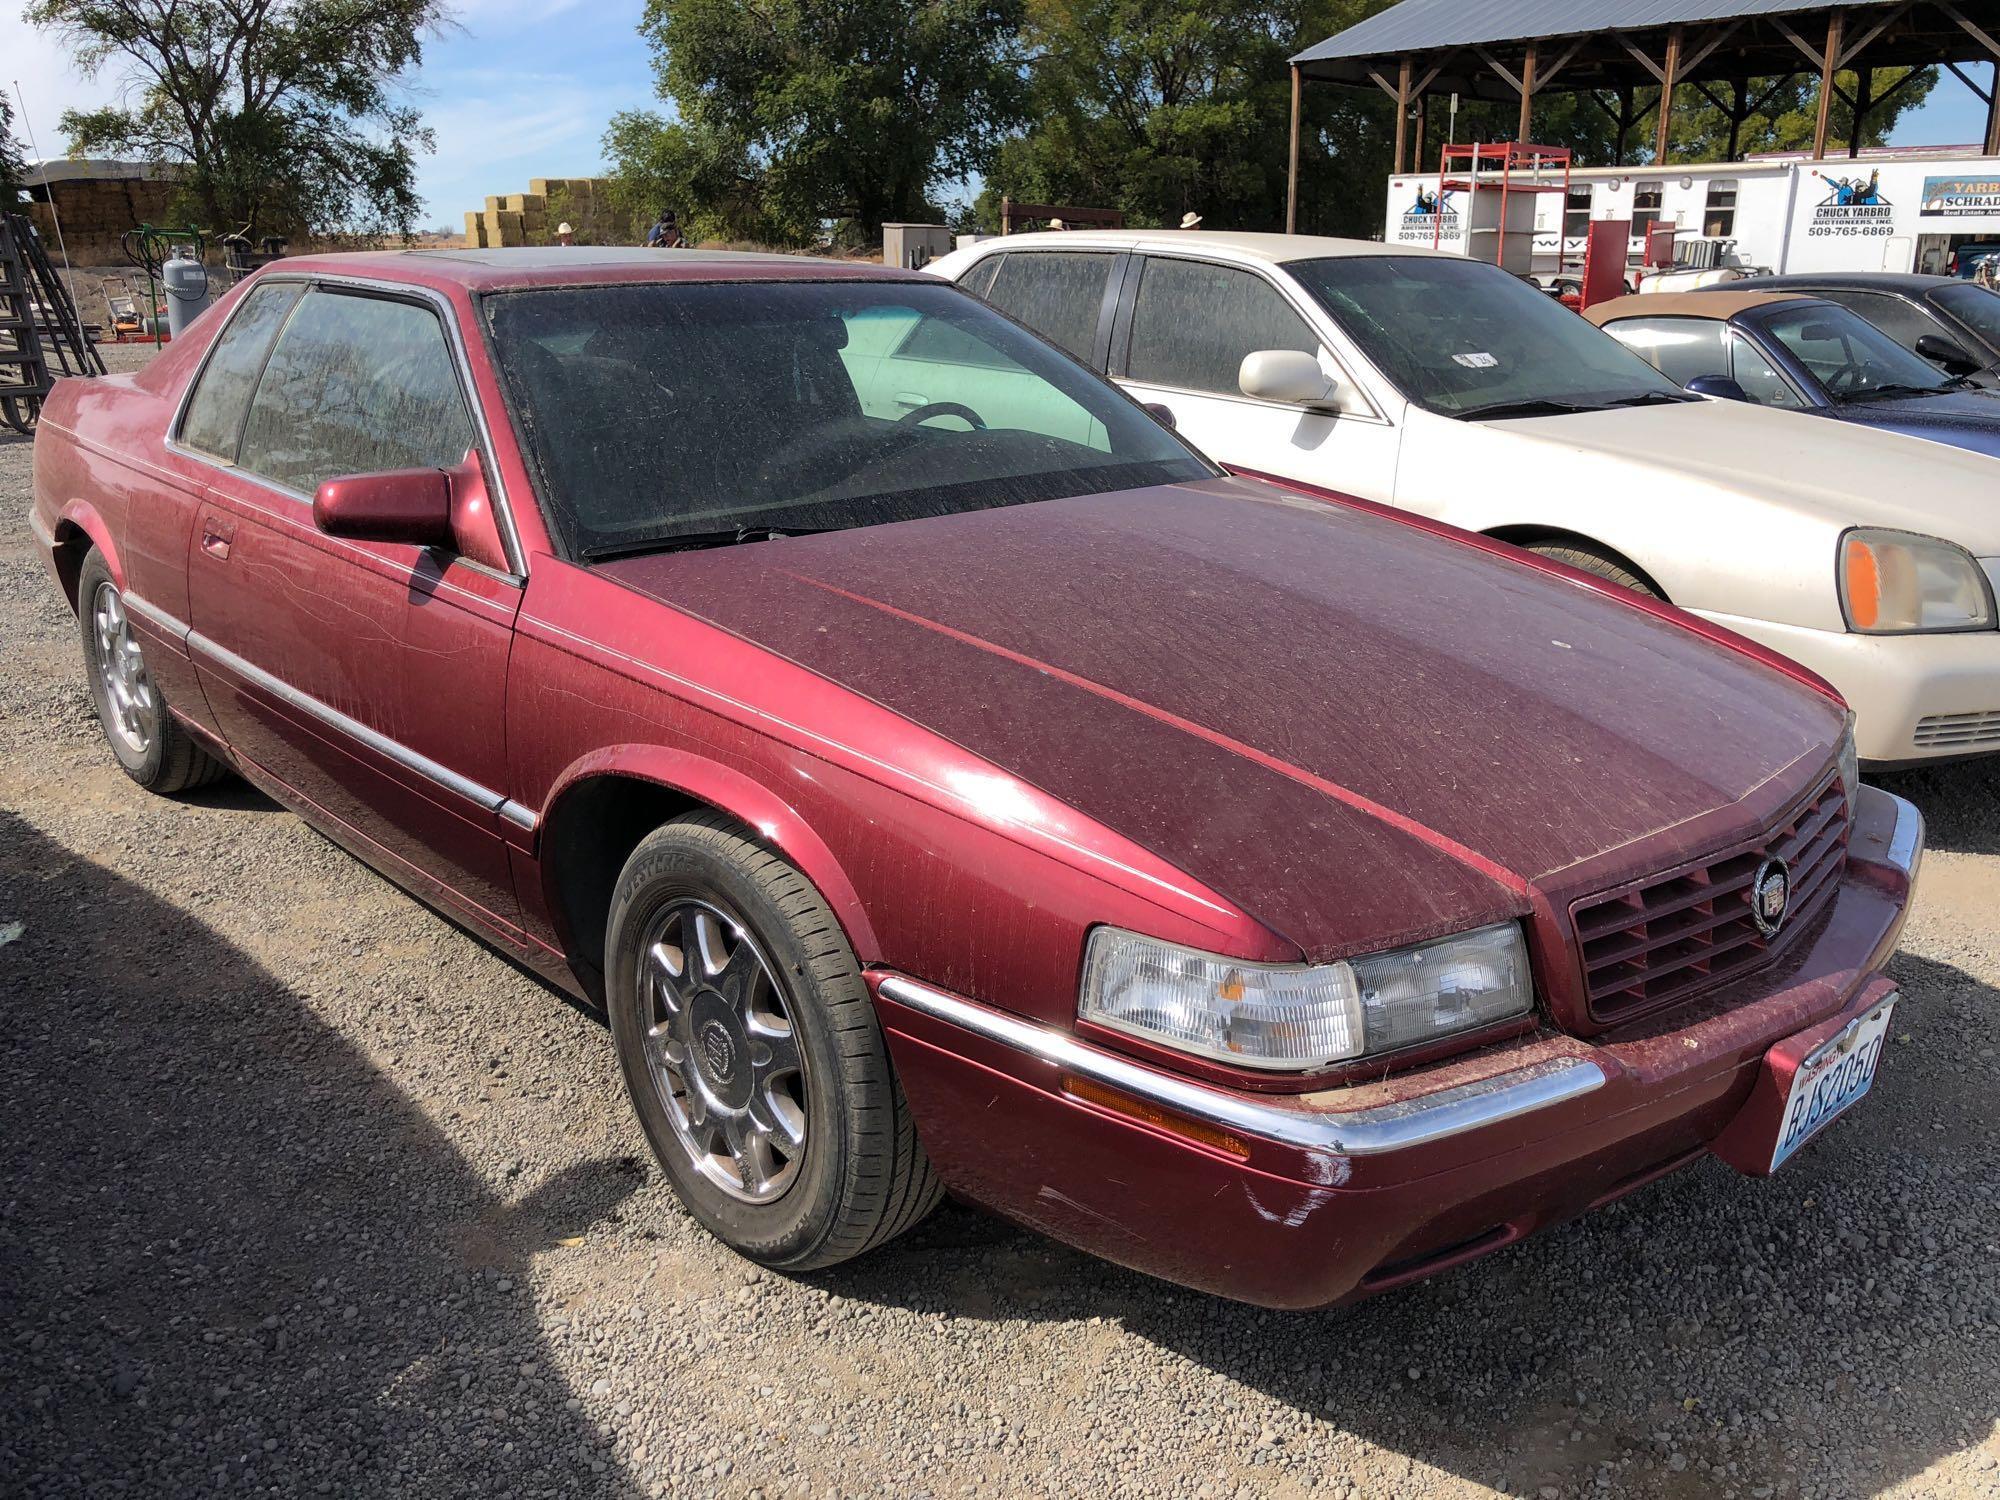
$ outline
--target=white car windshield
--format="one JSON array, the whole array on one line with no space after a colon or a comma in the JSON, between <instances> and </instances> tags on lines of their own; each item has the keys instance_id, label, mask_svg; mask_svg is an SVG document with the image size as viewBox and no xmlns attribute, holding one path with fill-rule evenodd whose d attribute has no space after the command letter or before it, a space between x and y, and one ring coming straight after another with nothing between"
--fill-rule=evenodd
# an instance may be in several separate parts
<instances>
[{"instance_id":1,"label":"white car windshield","mask_svg":"<svg viewBox=\"0 0 2000 1500\"><path fill-rule=\"evenodd\" d=\"M960 289L939 283L777 280L698 283L641 283L497 293L482 306L515 420L552 524L572 554L587 560L859 527L1091 493L1210 478L1218 472L1113 386Z\"/></svg>"},{"instance_id":2,"label":"white car windshield","mask_svg":"<svg viewBox=\"0 0 2000 1500\"><path fill-rule=\"evenodd\" d=\"M1522 417L1691 399L1635 354L1535 287L1492 265L1447 256L1387 255L1328 257L1287 263L1286 268L1407 399L1442 415L1467 419Z\"/></svg>"}]
</instances>

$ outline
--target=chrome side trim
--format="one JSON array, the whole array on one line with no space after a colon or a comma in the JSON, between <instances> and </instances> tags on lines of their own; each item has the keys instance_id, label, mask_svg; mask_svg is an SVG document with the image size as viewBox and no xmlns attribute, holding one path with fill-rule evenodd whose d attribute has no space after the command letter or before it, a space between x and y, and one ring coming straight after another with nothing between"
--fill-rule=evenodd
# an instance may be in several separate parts
<instances>
[{"instance_id":1,"label":"chrome side trim","mask_svg":"<svg viewBox=\"0 0 2000 1500\"><path fill-rule=\"evenodd\" d=\"M1087 1045L1062 1032L1006 1015L899 976L882 979L879 990L900 1004L1085 1077L1193 1117L1293 1147L1340 1156L1378 1155L1408 1149L1494 1125L1588 1094L1609 1080L1598 1063L1578 1058L1544 1062L1370 1109L1336 1112L1282 1107L1159 1072Z\"/></svg>"},{"instance_id":2,"label":"chrome side trim","mask_svg":"<svg viewBox=\"0 0 2000 1500\"><path fill-rule=\"evenodd\" d=\"M159 629L184 642L192 631L189 625L137 595L127 591L119 595L128 609Z\"/></svg>"},{"instance_id":3,"label":"chrome side trim","mask_svg":"<svg viewBox=\"0 0 2000 1500\"><path fill-rule=\"evenodd\" d=\"M531 832L538 826L539 816L536 810L511 799L503 801L498 809L499 815L506 821L516 827Z\"/></svg>"},{"instance_id":4,"label":"chrome side trim","mask_svg":"<svg viewBox=\"0 0 2000 1500\"><path fill-rule=\"evenodd\" d=\"M465 777L301 691L196 631L187 635L188 646L294 708L338 732L365 745L386 758L491 813L502 815L511 802L501 793Z\"/></svg>"},{"instance_id":5,"label":"chrome side trim","mask_svg":"<svg viewBox=\"0 0 2000 1500\"><path fill-rule=\"evenodd\" d=\"M1913 882L1924 855L1926 845L1924 820L1920 810L1910 801L1891 793L1886 793L1896 805L1896 822L1888 842L1887 859Z\"/></svg>"}]
</instances>

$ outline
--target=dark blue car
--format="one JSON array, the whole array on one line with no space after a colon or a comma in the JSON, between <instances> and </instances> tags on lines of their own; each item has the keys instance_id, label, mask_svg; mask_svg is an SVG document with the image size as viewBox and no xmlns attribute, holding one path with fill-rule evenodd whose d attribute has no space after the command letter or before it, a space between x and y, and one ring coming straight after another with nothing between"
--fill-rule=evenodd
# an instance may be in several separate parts
<instances>
[{"instance_id":1,"label":"dark blue car","mask_svg":"<svg viewBox=\"0 0 2000 1500\"><path fill-rule=\"evenodd\" d=\"M1596 305L1585 315L1688 389L1911 435L2000 457L2000 396L1978 388L1963 376L1947 375L1845 307L1822 298L1726 289L1704 292L1631 296Z\"/></svg>"},{"instance_id":2,"label":"dark blue car","mask_svg":"<svg viewBox=\"0 0 2000 1500\"><path fill-rule=\"evenodd\" d=\"M2000 293L1955 277L1889 272L1812 272L1749 277L1724 284L1727 289L1742 291L1781 291L1826 298L1849 308L1906 348L1920 354L1948 374L1972 374L1978 384L2000 388Z\"/></svg>"}]
</instances>

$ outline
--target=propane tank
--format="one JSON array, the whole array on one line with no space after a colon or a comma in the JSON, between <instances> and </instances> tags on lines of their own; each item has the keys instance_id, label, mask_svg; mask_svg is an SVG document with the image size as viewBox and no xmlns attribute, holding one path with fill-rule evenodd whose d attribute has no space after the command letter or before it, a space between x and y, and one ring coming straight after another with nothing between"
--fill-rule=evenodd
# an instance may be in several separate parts
<instances>
[{"instance_id":1,"label":"propane tank","mask_svg":"<svg viewBox=\"0 0 2000 1500\"><path fill-rule=\"evenodd\" d=\"M168 330L171 337L179 338L183 332L208 305L208 280L205 268L186 246L179 246L161 268L161 279L166 301Z\"/></svg>"}]
</instances>

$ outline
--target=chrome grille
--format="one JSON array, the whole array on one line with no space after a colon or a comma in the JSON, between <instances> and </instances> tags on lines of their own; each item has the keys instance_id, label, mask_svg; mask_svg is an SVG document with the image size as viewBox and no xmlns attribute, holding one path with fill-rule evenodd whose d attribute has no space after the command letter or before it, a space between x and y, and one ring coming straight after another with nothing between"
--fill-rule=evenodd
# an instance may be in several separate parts
<instances>
[{"instance_id":1,"label":"chrome grille","mask_svg":"<svg viewBox=\"0 0 2000 1500\"><path fill-rule=\"evenodd\" d=\"M1846 850L1851 816L1837 775L1775 822L1756 841L1660 876L1577 901L1571 917L1581 950L1585 993L1592 1017L1611 1021L1680 1000L1711 985L1748 972L1782 952L1810 922L1836 889ZM1791 890L1785 918L1775 938L1765 936L1752 917L1751 882L1766 859L1776 856L1788 866Z\"/></svg>"},{"instance_id":2,"label":"chrome grille","mask_svg":"<svg viewBox=\"0 0 2000 1500\"><path fill-rule=\"evenodd\" d=\"M1920 719L1914 734L1914 743L1921 748L1968 748L2000 744L2000 709L1989 711L1931 715Z\"/></svg>"}]
</instances>

